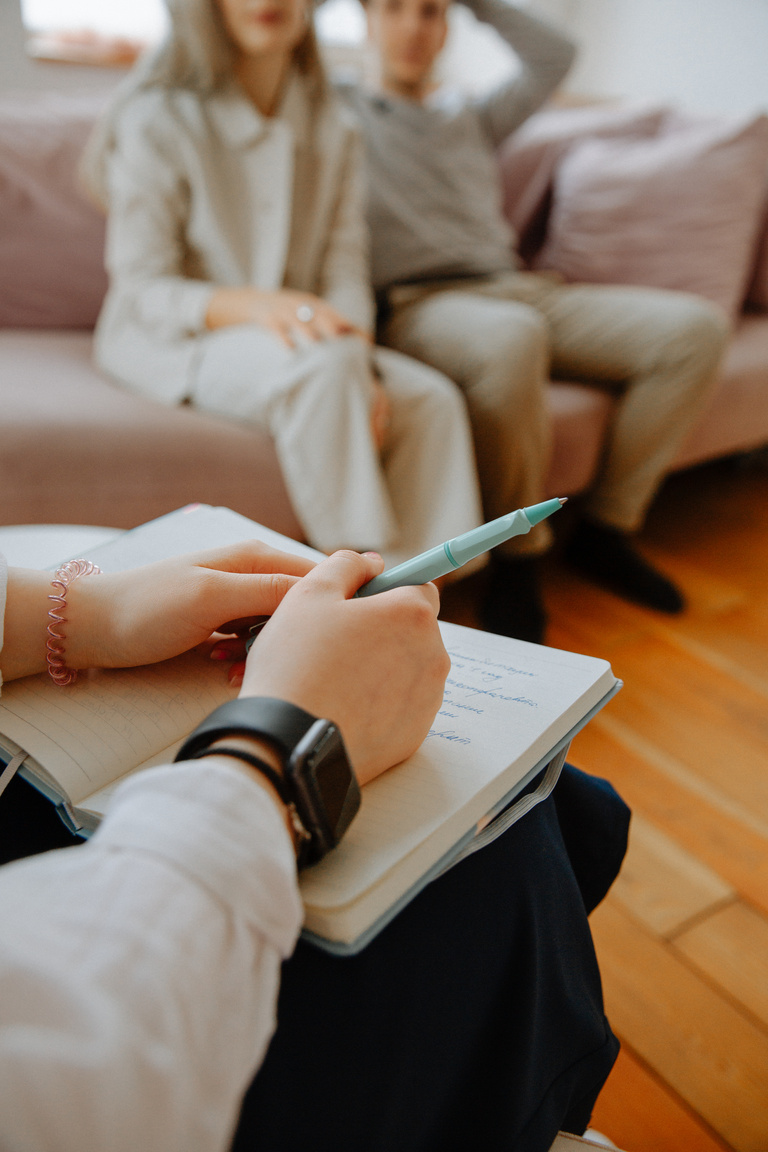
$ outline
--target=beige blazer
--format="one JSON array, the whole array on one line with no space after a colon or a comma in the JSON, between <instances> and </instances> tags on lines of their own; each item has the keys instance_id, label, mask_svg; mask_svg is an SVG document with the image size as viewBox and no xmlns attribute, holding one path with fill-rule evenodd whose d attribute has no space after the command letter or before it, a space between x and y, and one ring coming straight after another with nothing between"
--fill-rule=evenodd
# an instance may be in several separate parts
<instances>
[{"instance_id":1,"label":"beige blazer","mask_svg":"<svg viewBox=\"0 0 768 1152\"><path fill-rule=\"evenodd\" d=\"M167 403L179 403L188 393L211 294L217 286L253 285L267 290L290 287L323 296L355 324L370 331L373 317L364 213L360 142L349 115L332 95L320 106L310 103L303 78L293 74L278 117L263 118L238 85L205 97L188 90L151 89L138 93L121 112L108 165L109 203L106 256L110 287L97 325L95 346L98 365L127 385Z\"/></svg>"}]
</instances>

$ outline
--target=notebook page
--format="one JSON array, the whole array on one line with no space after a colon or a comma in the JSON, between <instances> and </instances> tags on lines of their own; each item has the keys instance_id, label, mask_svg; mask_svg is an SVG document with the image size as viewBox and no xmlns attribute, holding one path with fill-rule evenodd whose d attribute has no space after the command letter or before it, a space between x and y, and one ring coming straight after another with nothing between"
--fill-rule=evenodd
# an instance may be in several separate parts
<instances>
[{"instance_id":1,"label":"notebook page","mask_svg":"<svg viewBox=\"0 0 768 1152\"><path fill-rule=\"evenodd\" d=\"M410 862L411 882L444 853L553 747L616 682L607 661L512 640L444 623L440 627L452 661L443 704L427 739L412 758L365 786L362 806L340 846L319 864L301 874L301 890L306 905L314 910L344 906L384 879L402 858ZM428 839L427 864L422 847Z\"/></svg>"},{"instance_id":2,"label":"notebook page","mask_svg":"<svg viewBox=\"0 0 768 1152\"><path fill-rule=\"evenodd\" d=\"M124 533L113 540L84 552L85 558L93 560L106 572L127 570L176 555L258 539L279 550L296 554L316 561L324 557L316 550L274 531L227 508L194 503Z\"/></svg>"},{"instance_id":3,"label":"notebook page","mask_svg":"<svg viewBox=\"0 0 768 1152\"><path fill-rule=\"evenodd\" d=\"M84 798L78 807L81 811L85 810L101 818L105 816L114 794L117 789L128 777L145 769L172 763L183 741L180 739L150 757L123 775L116 778L100 789Z\"/></svg>"},{"instance_id":4,"label":"notebook page","mask_svg":"<svg viewBox=\"0 0 768 1152\"><path fill-rule=\"evenodd\" d=\"M53 684L46 674L25 678L4 686L0 707L0 730L31 754L56 779L74 804L182 739L214 709L237 694L228 684L226 667L208 660L202 653L193 651L170 661L135 669L92 671L81 676L75 684L63 689Z\"/></svg>"}]
</instances>

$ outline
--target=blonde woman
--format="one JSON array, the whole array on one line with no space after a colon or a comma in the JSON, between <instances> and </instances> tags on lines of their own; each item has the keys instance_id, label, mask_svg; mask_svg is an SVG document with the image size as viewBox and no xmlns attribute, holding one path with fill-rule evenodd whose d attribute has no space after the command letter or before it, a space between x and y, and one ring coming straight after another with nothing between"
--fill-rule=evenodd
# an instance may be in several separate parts
<instances>
[{"instance_id":1,"label":"blonde woman","mask_svg":"<svg viewBox=\"0 0 768 1152\"><path fill-rule=\"evenodd\" d=\"M168 0L172 27L165 43L133 72L92 140L84 165L88 185L109 212L107 260L111 284L97 328L96 353L100 366L126 386L170 404L182 403L267 428L273 436L291 499L311 543L327 552L339 547L378 550L392 563L479 523L480 511L471 441L461 396L440 373L370 343L373 309L369 288L358 138L326 84L315 41L308 0Z\"/></svg>"}]
</instances>

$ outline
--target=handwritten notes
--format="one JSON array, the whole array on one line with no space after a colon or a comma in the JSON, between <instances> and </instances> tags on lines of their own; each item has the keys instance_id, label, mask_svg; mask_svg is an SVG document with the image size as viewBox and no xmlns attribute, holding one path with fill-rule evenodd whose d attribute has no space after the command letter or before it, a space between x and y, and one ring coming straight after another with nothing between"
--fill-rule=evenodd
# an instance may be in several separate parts
<instances>
[{"instance_id":1,"label":"handwritten notes","mask_svg":"<svg viewBox=\"0 0 768 1152\"><path fill-rule=\"evenodd\" d=\"M301 886L306 905L317 911L350 904L368 890L389 884L397 870L405 887L437 860L532 769L616 681L607 662L443 623L441 630L452 664L441 707L423 745L408 761L375 780L365 789L362 807L340 847L317 866L302 875Z\"/></svg>"},{"instance_id":2,"label":"handwritten notes","mask_svg":"<svg viewBox=\"0 0 768 1152\"><path fill-rule=\"evenodd\" d=\"M427 739L436 739L468 746L472 743L471 732L462 729L474 717L486 717L489 707L497 703L503 705L519 705L526 708L538 709L539 705L531 693L535 693L535 684L531 687L525 682L538 679L535 672L479 654L468 646L450 650L451 672L447 681L442 706ZM456 721L453 726L445 721Z\"/></svg>"}]
</instances>

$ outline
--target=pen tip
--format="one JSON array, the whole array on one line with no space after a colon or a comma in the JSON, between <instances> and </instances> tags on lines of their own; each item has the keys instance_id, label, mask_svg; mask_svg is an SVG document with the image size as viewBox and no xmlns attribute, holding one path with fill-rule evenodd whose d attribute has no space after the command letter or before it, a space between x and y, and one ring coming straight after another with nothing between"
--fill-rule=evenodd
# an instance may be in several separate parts
<instances>
[{"instance_id":1,"label":"pen tip","mask_svg":"<svg viewBox=\"0 0 768 1152\"><path fill-rule=\"evenodd\" d=\"M558 498L559 500L560 505L563 506L568 500L567 496L564 498Z\"/></svg>"}]
</instances>

